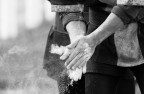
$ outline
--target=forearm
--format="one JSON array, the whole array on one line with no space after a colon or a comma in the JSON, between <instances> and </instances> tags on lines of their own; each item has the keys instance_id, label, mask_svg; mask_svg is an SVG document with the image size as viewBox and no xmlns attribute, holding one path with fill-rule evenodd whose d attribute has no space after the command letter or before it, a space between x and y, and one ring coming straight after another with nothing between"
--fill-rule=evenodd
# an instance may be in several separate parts
<instances>
[{"instance_id":1,"label":"forearm","mask_svg":"<svg viewBox=\"0 0 144 94\"><path fill-rule=\"evenodd\" d=\"M117 4L117 0L98 0L101 2L109 5L113 5L113 6Z\"/></svg>"},{"instance_id":2,"label":"forearm","mask_svg":"<svg viewBox=\"0 0 144 94\"><path fill-rule=\"evenodd\" d=\"M89 35L88 36L92 38L92 40L98 44L99 44L108 37L117 31L123 28L124 26L123 22L122 21L119 17L112 13L111 13L105 21L93 32Z\"/></svg>"},{"instance_id":3,"label":"forearm","mask_svg":"<svg viewBox=\"0 0 144 94\"><path fill-rule=\"evenodd\" d=\"M85 35L86 31L86 24L82 21L73 21L69 22L66 26L66 29L69 35L71 42L72 43L78 39L80 37Z\"/></svg>"},{"instance_id":4,"label":"forearm","mask_svg":"<svg viewBox=\"0 0 144 94\"><path fill-rule=\"evenodd\" d=\"M83 16L83 13L77 12L66 12L64 13L60 13L60 17L64 28L68 33L70 38L71 43L72 43L76 40L81 36L85 35L86 29L86 24L85 20Z\"/></svg>"}]
</instances>

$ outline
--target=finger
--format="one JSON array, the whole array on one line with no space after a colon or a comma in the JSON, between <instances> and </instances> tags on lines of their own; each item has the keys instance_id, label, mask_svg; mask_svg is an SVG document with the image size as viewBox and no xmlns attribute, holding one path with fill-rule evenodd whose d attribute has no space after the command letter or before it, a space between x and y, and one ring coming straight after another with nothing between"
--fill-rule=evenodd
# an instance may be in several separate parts
<instances>
[{"instance_id":1,"label":"finger","mask_svg":"<svg viewBox=\"0 0 144 94\"><path fill-rule=\"evenodd\" d=\"M69 56L71 51L67 48L66 48L63 54L60 58L62 60L66 60L64 59L68 58L68 56Z\"/></svg>"},{"instance_id":2,"label":"finger","mask_svg":"<svg viewBox=\"0 0 144 94\"><path fill-rule=\"evenodd\" d=\"M75 41L75 42L67 46L66 47L66 48L63 54L60 58L62 60L64 60L69 57L69 56L72 51L76 46L78 43L78 41Z\"/></svg>"},{"instance_id":3,"label":"finger","mask_svg":"<svg viewBox=\"0 0 144 94\"><path fill-rule=\"evenodd\" d=\"M70 54L68 59L66 60L65 65L66 67L79 53L79 52L77 48L73 50Z\"/></svg>"},{"instance_id":4,"label":"finger","mask_svg":"<svg viewBox=\"0 0 144 94\"><path fill-rule=\"evenodd\" d=\"M83 73L84 75L86 72L87 67L86 69L86 67L87 63L82 67Z\"/></svg>"},{"instance_id":5,"label":"finger","mask_svg":"<svg viewBox=\"0 0 144 94\"><path fill-rule=\"evenodd\" d=\"M73 67L73 69L78 68L76 67L81 68L86 64L90 57L87 53L84 52L83 55L77 62Z\"/></svg>"},{"instance_id":6,"label":"finger","mask_svg":"<svg viewBox=\"0 0 144 94\"><path fill-rule=\"evenodd\" d=\"M78 79L80 80L82 76L83 71L81 70L83 69L76 68L78 71L77 75L78 73Z\"/></svg>"},{"instance_id":7,"label":"finger","mask_svg":"<svg viewBox=\"0 0 144 94\"><path fill-rule=\"evenodd\" d=\"M79 65L79 68L83 67L87 62L88 62L89 58L90 57L84 56L83 62Z\"/></svg>"},{"instance_id":8,"label":"finger","mask_svg":"<svg viewBox=\"0 0 144 94\"><path fill-rule=\"evenodd\" d=\"M80 68L78 69L82 68L80 67L81 63L83 63L85 60L84 53L83 56L80 57L80 58L75 65L72 66L72 69Z\"/></svg>"},{"instance_id":9,"label":"finger","mask_svg":"<svg viewBox=\"0 0 144 94\"><path fill-rule=\"evenodd\" d=\"M77 80L81 79L82 73L82 69L75 68L77 69L73 70L69 70L69 75L70 79L74 80L75 81L79 81Z\"/></svg>"},{"instance_id":10,"label":"finger","mask_svg":"<svg viewBox=\"0 0 144 94\"><path fill-rule=\"evenodd\" d=\"M82 57L83 54L81 53L79 53L67 66L68 69L72 69L73 70L72 66L76 64L78 60Z\"/></svg>"},{"instance_id":11,"label":"finger","mask_svg":"<svg viewBox=\"0 0 144 94\"><path fill-rule=\"evenodd\" d=\"M79 69L80 68L84 67L85 64L86 66L87 60L85 60L79 65Z\"/></svg>"}]
</instances>

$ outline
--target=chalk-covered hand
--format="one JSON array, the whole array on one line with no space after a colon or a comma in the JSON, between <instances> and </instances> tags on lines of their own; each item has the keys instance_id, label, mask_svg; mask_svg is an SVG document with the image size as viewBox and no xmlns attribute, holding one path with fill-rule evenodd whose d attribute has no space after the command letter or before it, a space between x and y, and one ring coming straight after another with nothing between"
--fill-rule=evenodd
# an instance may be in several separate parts
<instances>
[{"instance_id":1,"label":"chalk-covered hand","mask_svg":"<svg viewBox=\"0 0 144 94\"><path fill-rule=\"evenodd\" d=\"M86 73L86 65L82 66L84 67L73 69L75 70L69 69L67 71L69 78L73 80L73 81L77 81L81 79L82 75L82 74ZM78 42L77 40L78 40L83 36L77 36L79 37L75 37L73 40L73 43L69 44L71 45L66 46L64 50L63 49L63 53L62 53L60 58L61 60L65 60L67 57L68 59L68 57L72 51L73 51L76 46ZM76 41L77 41L77 42L76 43Z\"/></svg>"},{"instance_id":2,"label":"chalk-covered hand","mask_svg":"<svg viewBox=\"0 0 144 94\"><path fill-rule=\"evenodd\" d=\"M84 66L91 57L93 54L95 50L95 48L97 44L91 37L87 36L85 36L81 37L81 38L70 45L67 47L74 50L71 50L69 54L69 55L66 56L65 54L65 57L68 58L65 63L65 64L67 67L67 69L70 69L75 70L76 68L80 68Z\"/></svg>"}]
</instances>

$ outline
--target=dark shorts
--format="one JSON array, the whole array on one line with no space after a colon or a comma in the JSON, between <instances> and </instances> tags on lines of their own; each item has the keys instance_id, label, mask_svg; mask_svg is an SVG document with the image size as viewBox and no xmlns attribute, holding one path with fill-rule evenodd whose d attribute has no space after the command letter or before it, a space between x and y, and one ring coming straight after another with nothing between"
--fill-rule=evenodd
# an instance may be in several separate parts
<instances>
[{"instance_id":1,"label":"dark shorts","mask_svg":"<svg viewBox=\"0 0 144 94\"><path fill-rule=\"evenodd\" d=\"M91 70L89 69L88 73L97 73L109 75L114 76L122 77L127 79L131 79L132 78L133 80L133 75L131 71L130 70L130 69L122 67L119 67L115 65L110 65L103 63L99 63L95 64Z\"/></svg>"},{"instance_id":2,"label":"dark shorts","mask_svg":"<svg viewBox=\"0 0 144 94\"><path fill-rule=\"evenodd\" d=\"M122 84L120 80L121 80L121 75L117 76L112 75L108 75L105 73L99 73L101 72L99 69L100 72L94 73L90 72L92 73L86 73L85 76L85 94L116 94L117 86L119 86L121 84L124 86L120 87L129 91L126 92L129 92L134 91L134 80L129 79L125 79L126 82L130 82L131 83L126 83ZM134 75L136 79L136 81L137 81L141 91L141 94L144 94L144 64L141 64L141 65L133 67L126 67L122 69L119 69L119 71L125 72L122 74L125 74L127 70L127 69L131 70ZM129 94L134 94L134 92L130 93L126 93ZM110 68L109 70L113 68L111 66L111 68L109 67ZM124 93L125 92L121 93L124 94ZM130 89L132 90L129 90Z\"/></svg>"}]
</instances>

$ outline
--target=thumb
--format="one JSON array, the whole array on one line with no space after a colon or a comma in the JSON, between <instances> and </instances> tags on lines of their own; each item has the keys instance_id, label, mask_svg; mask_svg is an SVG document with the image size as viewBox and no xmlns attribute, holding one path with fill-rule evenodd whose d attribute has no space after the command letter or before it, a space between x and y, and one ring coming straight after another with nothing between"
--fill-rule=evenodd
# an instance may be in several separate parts
<instances>
[{"instance_id":1,"label":"thumb","mask_svg":"<svg viewBox=\"0 0 144 94\"><path fill-rule=\"evenodd\" d=\"M60 58L62 60L66 60L64 59L68 58L69 54L70 54L70 50L67 48L66 47L64 52Z\"/></svg>"}]
</instances>

